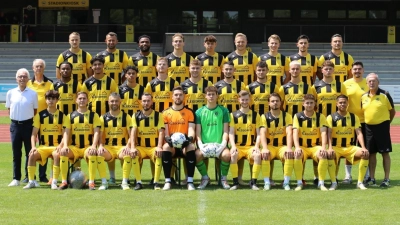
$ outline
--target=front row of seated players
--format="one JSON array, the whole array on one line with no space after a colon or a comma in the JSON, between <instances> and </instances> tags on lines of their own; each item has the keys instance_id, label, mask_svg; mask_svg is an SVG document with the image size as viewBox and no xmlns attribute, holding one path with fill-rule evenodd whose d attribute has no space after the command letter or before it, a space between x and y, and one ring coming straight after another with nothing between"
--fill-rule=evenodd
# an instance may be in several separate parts
<instances>
[{"instance_id":1,"label":"front row of seated players","mask_svg":"<svg viewBox=\"0 0 400 225\"><path fill-rule=\"evenodd\" d=\"M187 190L194 190L193 179L195 163L203 177L199 189L204 189L210 181L202 158L216 157L221 159L222 187L233 190L238 189L237 160L244 157L254 163L251 185L252 190L258 190L256 183L261 164L266 190L270 190L269 175L269 161L278 157L284 164L284 175L283 188L290 191L289 182L293 168L298 182L296 190L303 189L302 178L304 159L311 158L318 162L319 186L320 190L328 190L324 185L325 173L329 171L332 183L330 190L337 189L335 163L342 156L354 164L360 161L359 177L357 187L361 189L366 189L362 182L368 163L368 152L365 147L358 117L347 112L348 98L341 94L337 99L338 111L327 117L314 111L316 101L314 95L306 94L303 103L305 110L296 114L293 118L293 127L290 114L280 111L281 98L277 93L272 93L268 100L271 111L260 116L249 108L249 92L244 90L239 93L240 109L232 113L230 118L227 109L217 104L217 89L212 86L206 88L207 104L196 111L197 152L192 142L195 134L194 116L193 111L183 106L183 91L181 87L173 89L173 105L162 113L166 132L166 142L163 147L164 130L159 113L151 110L152 102L151 96L146 93L142 96L143 111L135 114L131 124L129 115L120 110L120 96L113 92L108 99L110 111L99 118L97 114L87 109L88 96L83 91L77 94L78 109L65 117L55 106L59 95L53 90L47 92L45 96L48 108L35 115L32 137L33 145L35 143L37 132L41 131L40 145L37 149L34 147L29 159L29 184L23 188L37 187L34 178L36 160L42 162L53 153L54 161L54 178L51 188L56 190L59 173L63 174L60 189L67 188L68 161L74 162L80 158L85 158L89 166L89 189L94 190L94 180L97 169L102 180L99 190L107 189L105 161L111 161L116 158L124 160L122 188L128 190L128 178L132 165L137 182L135 190L142 189L139 161L147 156L156 161L155 189L159 189L158 184L162 158L166 182L163 190L169 190L171 186L169 178L173 155L184 157L188 170ZM189 136L182 149L173 149L169 135L175 132L181 132ZM226 180L230 166L234 182L231 188ZM362 148L351 146L355 132ZM227 148L229 121L230 123L229 138L231 150ZM150 137L146 135L155 127L159 128ZM292 152L292 126L295 149ZM49 125L53 133L47 134ZM61 126L65 128L63 140ZM131 126L133 139L129 139ZM258 150L261 142L262 151ZM328 142L329 149L324 148ZM217 147L208 148L212 144Z\"/></svg>"}]
</instances>

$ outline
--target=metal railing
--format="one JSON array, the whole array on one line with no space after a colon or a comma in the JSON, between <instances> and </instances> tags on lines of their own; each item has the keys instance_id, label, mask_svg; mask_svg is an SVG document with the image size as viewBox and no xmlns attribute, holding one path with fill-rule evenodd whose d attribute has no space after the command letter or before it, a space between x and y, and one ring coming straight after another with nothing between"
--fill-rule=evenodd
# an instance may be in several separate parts
<instances>
[{"instance_id":1,"label":"metal railing","mask_svg":"<svg viewBox=\"0 0 400 225\"><path fill-rule=\"evenodd\" d=\"M388 26L384 25L289 25L265 24L264 27L264 40L262 41L267 41L268 37L272 34L278 34L282 40L284 42L296 40L299 35L305 34L310 37L311 42L326 42L330 40L333 34L341 34L344 42L355 43L387 43ZM396 27L397 32L396 39L396 43L400 43L400 26Z\"/></svg>"},{"instance_id":2,"label":"metal railing","mask_svg":"<svg viewBox=\"0 0 400 225\"><path fill-rule=\"evenodd\" d=\"M81 40L85 42L101 42L105 40L105 35L109 32L113 32L117 33L120 42L125 42L126 38L126 24L65 24L67 25L59 24L39 24L33 25L19 24L19 41L25 41L25 27L29 26L33 36L31 37L33 41L42 42L64 42L68 40L68 37L71 32L76 32L80 33ZM11 33L12 32L10 28L12 24L1 24L1 26L5 26L8 38ZM135 36L140 33L144 33L143 28L141 32L135 32ZM149 30L150 33L154 33L155 31Z\"/></svg>"},{"instance_id":3,"label":"metal railing","mask_svg":"<svg viewBox=\"0 0 400 225\"><path fill-rule=\"evenodd\" d=\"M227 24L199 24L195 25L185 24L169 24L167 27L167 33L177 32L184 33L230 33L232 32L231 27L231 25Z\"/></svg>"}]
</instances>

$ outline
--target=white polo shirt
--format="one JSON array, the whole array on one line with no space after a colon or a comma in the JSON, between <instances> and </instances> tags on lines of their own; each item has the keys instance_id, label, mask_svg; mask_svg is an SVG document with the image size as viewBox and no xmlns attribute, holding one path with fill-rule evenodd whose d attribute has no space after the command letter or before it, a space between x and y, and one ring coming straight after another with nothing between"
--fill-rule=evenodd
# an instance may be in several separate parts
<instances>
[{"instance_id":1,"label":"white polo shirt","mask_svg":"<svg viewBox=\"0 0 400 225\"><path fill-rule=\"evenodd\" d=\"M31 89L27 87L26 87L24 91L22 91L17 87L13 89L12 89L7 92L6 99L6 108L10 108L10 118L13 120L22 121L30 119L32 119L34 115L34 109L38 109L38 97L36 92Z\"/></svg>"}]
</instances>

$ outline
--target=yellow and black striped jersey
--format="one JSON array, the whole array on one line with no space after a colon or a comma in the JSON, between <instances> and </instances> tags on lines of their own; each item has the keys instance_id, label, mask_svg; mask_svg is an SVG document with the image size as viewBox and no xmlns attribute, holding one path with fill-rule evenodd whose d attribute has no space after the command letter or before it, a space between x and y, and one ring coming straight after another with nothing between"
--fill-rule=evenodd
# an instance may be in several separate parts
<instances>
[{"instance_id":1,"label":"yellow and black striped jersey","mask_svg":"<svg viewBox=\"0 0 400 225\"><path fill-rule=\"evenodd\" d=\"M282 147L282 146L287 144L286 131L286 127L291 126L292 126L292 118L291 114L281 111L279 117L274 117L271 112L264 113L261 117L260 128L263 127L266 129L266 134L267 144L270 145L277 147ZM260 137L263 138L265 137Z\"/></svg>"},{"instance_id":2,"label":"yellow and black striped jersey","mask_svg":"<svg viewBox=\"0 0 400 225\"><path fill-rule=\"evenodd\" d=\"M355 144L355 130L361 127L360 120L355 114L351 113L347 113L345 117L336 112L327 117L327 124L330 129L332 129L331 135L332 141L332 147L349 147Z\"/></svg>"},{"instance_id":3,"label":"yellow and black striped jersey","mask_svg":"<svg viewBox=\"0 0 400 225\"><path fill-rule=\"evenodd\" d=\"M224 80L221 80L215 84L215 86L218 90L218 104L223 106L228 109L229 112L232 112L238 110L240 106L238 100L238 93L242 90L247 90L247 89L244 83L239 80L235 79L230 83L228 83Z\"/></svg>"},{"instance_id":4,"label":"yellow and black striped jersey","mask_svg":"<svg viewBox=\"0 0 400 225\"><path fill-rule=\"evenodd\" d=\"M254 77L256 66L258 62L258 60L256 54L247 51L242 55L237 54L235 51L226 56L225 61L230 61L234 63L234 66L235 70L234 75L235 79L242 81L245 85L247 85L252 81L254 80L255 76Z\"/></svg>"},{"instance_id":5,"label":"yellow and black striped jersey","mask_svg":"<svg viewBox=\"0 0 400 225\"><path fill-rule=\"evenodd\" d=\"M348 79L349 72L351 69L354 61L353 57L349 54L347 54L343 50L339 56L335 55L332 51L329 51L321 56L319 59L318 63L318 67L322 67L323 61L324 63L327 59L334 63L334 71L333 75L335 80L343 83L344 81Z\"/></svg>"},{"instance_id":6,"label":"yellow and black striped jersey","mask_svg":"<svg viewBox=\"0 0 400 225\"><path fill-rule=\"evenodd\" d=\"M269 111L269 104L268 99L270 94L274 92L278 93L278 89L277 86L273 83L267 82L263 83L257 82L259 81L254 81L254 82L248 85L247 88L250 91L251 95L251 109L260 114L261 115L268 111Z\"/></svg>"},{"instance_id":7,"label":"yellow and black striped jersey","mask_svg":"<svg viewBox=\"0 0 400 225\"><path fill-rule=\"evenodd\" d=\"M52 80L43 75L43 80L42 82L38 82L35 80L35 76L34 76L28 81L27 86L29 88L36 92L38 97L38 107L37 112L39 112L47 108L47 102L46 104L45 94L50 88L53 82Z\"/></svg>"},{"instance_id":8,"label":"yellow and black striped jersey","mask_svg":"<svg viewBox=\"0 0 400 225\"><path fill-rule=\"evenodd\" d=\"M66 117L62 112L58 110L54 113L49 113L47 109L46 109L34 115L33 122L33 127L39 129L39 145L50 146L58 146L61 142L63 134L63 124Z\"/></svg>"},{"instance_id":9,"label":"yellow and black striped jersey","mask_svg":"<svg viewBox=\"0 0 400 225\"><path fill-rule=\"evenodd\" d=\"M299 142L300 146L309 148L310 147L314 147L318 145L321 145L321 140L322 142L320 128L324 127L328 127L327 123L326 122L326 118L323 114L316 112L315 111L312 117L308 117L303 113L305 112L298 112L293 118L293 129L297 129L298 131Z\"/></svg>"},{"instance_id":10,"label":"yellow and black striped jersey","mask_svg":"<svg viewBox=\"0 0 400 225\"><path fill-rule=\"evenodd\" d=\"M87 148L93 144L93 140L94 128L101 128L101 124L100 119L97 113L88 110L84 113L79 113L77 110L68 115L66 120L64 120L63 127L69 129L71 133L71 137L70 141L71 145L75 146L79 148Z\"/></svg>"},{"instance_id":11,"label":"yellow and black striped jersey","mask_svg":"<svg viewBox=\"0 0 400 225\"><path fill-rule=\"evenodd\" d=\"M92 76L85 81L82 86L81 91L88 93L88 109L95 112L100 115L102 115L109 111L108 99L110 94L114 92L119 93L118 87L115 81L111 78L107 76L103 76L103 78L99 80Z\"/></svg>"},{"instance_id":12,"label":"yellow and black striped jersey","mask_svg":"<svg viewBox=\"0 0 400 225\"><path fill-rule=\"evenodd\" d=\"M188 79L181 83L181 88L182 86L185 96L185 106L195 111L200 108L204 105L206 105L207 101L205 97L205 90L208 86L212 86L211 82L203 78L201 80L196 83L194 83L189 79Z\"/></svg>"},{"instance_id":13,"label":"yellow and black striped jersey","mask_svg":"<svg viewBox=\"0 0 400 225\"><path fill-rule=\"evenodd\" d=\"M90 62L92 58L91 54L81 49L80 49L78 53L74 53L69 50L67 50L60 54L58 58L56 63L56 67L59 68L61 63L65 61L66 61L70 62L73 66L72 71L72 78L73 80L77 80L80 84L84 82L84 81L87 77L87 70L91 68L91 64Z\"/></svg>"},{"instance_id":14,"label":"yellow and black striped jersey","mask_svg":"<svg viewBox=\"0 0 400 225\"><path fill-rule=\"evenodd\" d=\"M271 82L276 84L279 88L283 83L283 76L285 75L285 71L289 71L289 59L285 56L279 53L275 56L272 56L267 53L266 54L259 56L259 61L265 61L267 65L268 69L267 78L267 82Z\"/></svg>"},{"instance_id":15,"label":"yellow and black striped jersey","mask_svg":"<svg viewBox=\"0 0 400 225\"><path fill-rule=\"evenodd\" d=\"M141 85L138 84L133 88L130 87L125 83L119 87L119 92L121 99L121 110L125 112L130 115L142 109L141 100L141 98L144 92L145 92L145 88Z\"/></svg>"},{"instance_id":16,"label":"yellow and black striped jersey","mask_svg":"<svg viewBox=\"0 0 400 225\"><path fill-rule=\"evenodd\" d=\"M138 71L137 78L137 83L143 86L144 86L156 77L157 77L156 65L157 59L160 57L151 51L148 56L144 56L139 52L135 54L131 56L130 56L128 65L133 65L137 67L139 72Z\"/></svg>"},{"instance_id":17,"label":"yellow and black striped jersey","mask_svg":"<svg viewBox=\"0 0 400 225\"><path fill-rule=\"evenodd\" d=\"M149 116L144 115L142 111L139 111L134 114L132 118L132 127L137 127L138 131L135 143L137 146L148 147L155 147L158 145L159 131L160 129L164 129L164 123L162 114L153 110Z\"/></svg>"},{"instance_id":18,"label":"yellow and black striped jersey","mask_svg":"<svg viewBox=\"0 0 400 225\"><path fill-rule=\"evenodd\" d=\"M168 54L170 55L164 56L167 58L168 62L168 76L180 83L189 78L189 68L190 60L191 62L194 58L190 55L185 52L179 57L176 56L172 53Z\"/></svg>"},{"instance_id":19,"label":"yellow and black striped jersey","mask_svg":"<svg viewBox=\"0 0 400 225\"><path fill-rule=\"evenodd\" d=\"M298 53L294 54L289 57L289 63L293 61L298 61L301 65L301 71L300 76L303 82L308 85L311 86L313 85L315 81L313 80L314 76L314 74L316 74L318 67L318 61L317 57L308 53L305 57L300 55Z\"/></svg>"},{"instance_id":20,"label":"yellow and black striped jersey","mask_svg":"<svg viewBox=\"0 0 400 225\"><path fill-rule=\"evenodd\" d=\"M369 89L365 78L363 78L360 82L356 82L353 78L347 80L343 83L346 88L346 92L349 99L348 113L349 112L356 114L360 120L361 123L364 123L365 119L364 118L364 113L360 104L362 95L368 91Z\"/></svg>"},{"instance_id":21,"label":"yellow and black striped jersey","mask_svg":"<svg viewBox=\"0 0 400 225\"><path fill-rule=\"evenodd\" d=\"M157 78L153 79L151 82L146 85L145 92L152 94L153 98L153 109L159 112L161 112L171 106L172 106L172 92L173 88L179 86L179 83L173 79L169 77L167 79L163 81Z\"/></svg>"},{"instance_id":22,"label":"yellow and black striped jersey","mask_svg":"<svg viewBox=\"0 0 400 225\"><path fill-rule=\"evenodd\" d=\"M58 91L59 95L59 99L57 103L57 108L61 111L66 115L76 110L77 109L76 102L76 93L81 91L81 82L80 84L78 80L74 80L72 78L69 82L65 83L60 80L56 80L49 89L52 90Z\"/></svg>"},{"instance_id":23,"label":"yellow and black striped jersey","mask_svg":"<svg viewBox=\"0 0 400 225\"><path fill-rule=\"evenodd\" d=\"M287 112L292 115L296 115L295 114L304 110L303 103L303 98L305 94L311 94L315 96L315 98L317 98L317 94L315 93L315 89L303 82L296 84L289 82L285 84L279 88L279 95L281 96L282 102L282 106L285 112Z\"/></svg>"},{"instance_id":24,"label":"yellow and black striped jersey","mask_svg":"<svg viewBox=\"0 0 400 225\"><path fill-rule=\"evenodd\" d=\"M129 61L129 60L128 56L126 52L118 49L117 49L113 52L109 52L106 50L103 51L98 53L97 56L101 56L104 57L105 61L104 68L104 73L108 76L115 80L115 81L117 85L121 85L122 81L122 77L121 77L123 69L128 65Z\"/></svg>"},{"instance_id":25,"label":"yellow and black striped jersey","mask_svg":"<svg viewBox=\"0 0 400 225\"><path fill-rule=\"evenodd\" d=\"M224 62L224 56L216 52L215 51L214 55L208 55L205 53L200 54L195 58L201 61L202 69L202 77L207 80L209 80L213 85L219 81L221 80L222 72L222 66Z\"/></svg>"},{"instance_id":26,"label":"yellow and black striped jersey","mask_svg":"<svg viewBox=\"0 0 400 225\"><path fill-rule=\"evenodd\" d=\"M325 117L337 111L336 102L337 95L338 96L342 94L347 95L346 88L343 83L336 81L335 80L330 83L325 83L322 79L314 84L313 88L315 91L317 95L317 110L318 112L323 114Z\"/></svg>"},{"instance_id":27,"label":"yellow and black striped jersey","mask_svg":"<svg viewBox=\"0 0 400 225\"><path fill-rule=\"evenodd\" d=\"M129 138L130 130L132 127L131 116L121 110L117 117L112 115L108 112L100 117L101 127L100 129L103 135L102 139L104 144L110 146L126 146L128 142Z\"/></svg>"},{"instance_id":28,"label":"yellow and black striped jersey","mask_svg":"<svg viewBox=\"0 0 400 225\"><path fill-rule=\"evenodd\" d=\"M251 110L246 113L244 113L239 110L236 111L231 113L230 116L230 122L229 126L234 129L235 137L235 142L237 145L244 146L254 146L255 144L256 139L257 135L256 129L258 129L260 124L260 116L258 113Z\"/></svg>"}]
</instances>

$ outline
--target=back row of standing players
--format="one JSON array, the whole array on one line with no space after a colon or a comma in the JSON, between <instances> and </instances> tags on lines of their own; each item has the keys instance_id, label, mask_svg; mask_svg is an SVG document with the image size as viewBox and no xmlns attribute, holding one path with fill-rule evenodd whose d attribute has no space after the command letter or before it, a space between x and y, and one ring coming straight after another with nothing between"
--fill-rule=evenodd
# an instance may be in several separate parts
<instances>
[{"instance_id":1,"label":"back row of standing players","mask_svg":"<svg viewBox=\"0 0 400 225\"><path fill-rule=\"evenodd\" d=\"M128 58L127 53L116 48L118 42L116 34L111 32L106 36L107 49L97 54L105 60L104 67L100 63L90 64L91 55L79 48L80 40L79 34L74 32L69 37L71 48L60 55L57 61L57 78L62 78L54 83L54 88L60 92L59 109L67 114L75 110L74 94L81 90L89 93L89 109L102 116L109 111L107 102L109 94L113 92L120 93L122 100L121 109L130 115L141 109L141 95L146 92L152 94L154 101L153 106L154 110L161 112L172 105L172 89L178 85L182 85L185 95L185 105L194 111L207 103L204 94L205 87L213 85L217 87L219 96L218 103L225 106L231 113L239 109L238 94L241 90L248 90L251 94L251 101L252 109L261 115L268 112L268 96L273 92L278 92L283 100L283 108L292 115L302 110L303 94L311 94L317 97L318 111L326 116L336 112L336 97L341 94L349 95L353 94L360 95L367 90L365 81L360 91L353 88L353 93L347 93L343 82L353 76L351 71L353 59L350 55L342 51L343 42L340 35L334 35L331 40L332 50L318 58L308 53L309 41L307 36L301 35L298 39L299 52L287 58L279 53L280 38L276 35L271 35L268 40L269 52L259 57L247 50L247 39L245 35L240 33L236 35L235 42L236 50L225 57L215 51L217 40L212 34L204 39L205 52L196 57L197 61L184 52L184 38L182 34L175 34L172 38L173 52L165 57L160 57L150 51L150 37L145 35L138 38L140 52ZM65 60L73 64L72 79L64 84L62 80L63 72L60 66ZM326 72L330 80L323 80L321 67L325 61L329 61L328 65L334 67L334 71ZM352 104L350 97L350 112L356 113L363 123L363 114L359 104ZM90 76L97 71L106 74L99 80ZM316 75L320 79L315 85ZM295 61L299 63L293 63L289 67L289 63ZM188 66L192 62L193 67Z\"/></svg>"},{"instance_id":2,"label":"back row of standing players","mask_svg":"<svg viewBox=\"0 0 400 225\"><path fill-rule=\"evenodd\" d=\"M104 74L113 79L121 91L121 95L126 101L123 105L123 110L137 111L141 105L136 101L131 101L123 96L129 89L129 82L122 83L126 79L122 71L128 66L136 66L138 70L136 82L141 86L135 86L140 100L140 90L152 88L146 92L155 93L155 111L163 111L170 105L166 104L157 104L158 99L161 103L171 97L165 95L175 86L174 81L183 86L186 94L190 94L189 87L195 85L205 87L209 86L208 81L219 89L219 94L229 94L220 96L220 104L234 103L235 99L230 99L230 93L237 93L246 88L251 92L253 106L261 106L253 109L262 114L268 111L268 104L265 97L270 93L277 92L282 85L286 94L290 94L286 91L294 85L289 82L291 78L289 67L290 62L297 61L301 64L300 77L302 82L298 84L307 93L312 93L310 88L314 85L317 92L321 92L325 85L321 81L323 77L321 68L323 63L328 60L334 64L334 71L332 75L334 80L332 86L337 87L337 92L346 94L343 82L352 77L351 67L354 61L352 56L342 51L343 44L341 35L333 35L331 40L332 50L318 58L308 53L309 39L306 35L301 35L298 39L297 44L299 52L288 57L281 55L278 51L280 43L279 35L271 35L268 40L269 52L258 57L253 53L246 50L247 40L245 35L240 33L236 35L235 42L236 50L225 57L215 51L217 44L216 38L211 35L204 38L205 52L195 57L201 62L201 77L207 81L196 84L191 84L187 80L190 76L189 63L195 58L184 52L184 38L182 34L175 34L172 38L173 52L166 56L168 78L164 83L170 85L162 85L156 88L161 81L157 77L157 61L160 57L150 51L150 37L145 35L138 38L140 52L129 57L126 52L116 48L118 41L116 33L110 32L106 37L107 49L97 54L105 59ZM86 82L83 86L90 89L93 84L89 78L93 73L90 62L92 55L79 48L80 38L78 33L74 32L70 36L69 40L71 47L58 57L56 70L57 78L61 78L59 65L64 61L68 61L73 65L72 80L77 80L79 84ZM235 65L232 78L236 81L229 84L224 82L223 68L224 62L231 62ZM199 100L197 96L186 98L187 106L204 105L205 101L201 104L190 104ZM257 62L266 62L266 69L258 75L256 69ZM325 115L328 115L336 111L334 107L327 106L330 110L324 112L320 109L318 110ZM100 104L101 114L106 113L106 104ZM227 107L231 111L238 108L238 103L235 107ZM296 102L297 100L288 96L289 101ZM295 113L300 110L294 109L291 114ZM318 75L319 81L314 84ZM327 99L322 96L321 101ZM261 77L264 72L266 77ZM97 108L94 104L92 109Z\"/></svg>"}]
</instances>

